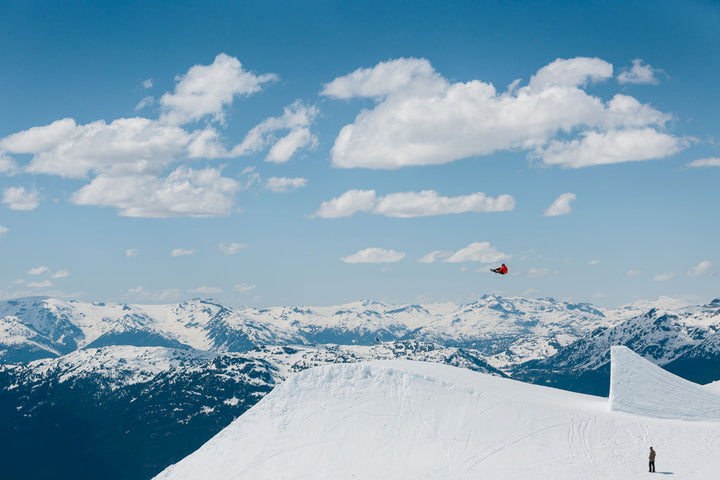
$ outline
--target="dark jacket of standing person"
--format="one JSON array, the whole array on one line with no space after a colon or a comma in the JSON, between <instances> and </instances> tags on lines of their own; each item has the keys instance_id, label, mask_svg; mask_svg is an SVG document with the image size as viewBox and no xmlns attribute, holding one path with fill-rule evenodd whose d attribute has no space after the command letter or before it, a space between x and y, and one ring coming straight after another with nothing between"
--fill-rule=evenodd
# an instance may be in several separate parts
<instances>
[{"instance_id":1,"label":"dark jacket of standing person","mask_svg":"<svg viewBox=\"0 0 720 480\"><path fill-rule=\"evenodd\" d=\"M655 463L656 453L653 448L654 447L650 447L649 460L649 472L655 472Z\"/></svg>"}]
</instances>

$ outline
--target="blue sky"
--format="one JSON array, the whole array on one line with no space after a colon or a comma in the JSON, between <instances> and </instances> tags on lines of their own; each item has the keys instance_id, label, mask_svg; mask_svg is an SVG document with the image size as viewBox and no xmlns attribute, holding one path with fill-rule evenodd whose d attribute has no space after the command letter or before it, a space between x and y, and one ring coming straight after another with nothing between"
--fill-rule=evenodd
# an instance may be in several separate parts
<instances>
[{"instance_id":1,"label":"blue sky","mask_svg":"<svg viewBox=\"0 0 720 480\"><path fill-rule=\"evenodd\" d=\"M246 305L336 304L365 298L396 303L445 301L468 302L488 292L589 302L610 306L667 295L702 302L718 296L720 175L718 69L720 9L716 2L395 2L9 2L0 5L0 298L46 294L87 300L150 303L205 297ZM501 278L488 270L505 261L511 274Z\"/></svg>"}]
</instances>

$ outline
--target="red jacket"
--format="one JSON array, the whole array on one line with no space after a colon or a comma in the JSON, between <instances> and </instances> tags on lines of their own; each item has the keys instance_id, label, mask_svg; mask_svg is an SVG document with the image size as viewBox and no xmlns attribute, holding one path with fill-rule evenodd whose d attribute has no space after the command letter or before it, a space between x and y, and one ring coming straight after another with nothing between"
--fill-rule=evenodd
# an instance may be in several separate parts
<instances>
[{"instance_id":1,"label":"red jacket","mask_svg":"<svg viewBox=\"0 0 720 480\"><path fill-rule=\"evenodd\" d=\"M504 263L500 268L498 272L498 273L502 274L506 274L508 273L508 269L506 265Z\"/></svg>"}]
</instances>

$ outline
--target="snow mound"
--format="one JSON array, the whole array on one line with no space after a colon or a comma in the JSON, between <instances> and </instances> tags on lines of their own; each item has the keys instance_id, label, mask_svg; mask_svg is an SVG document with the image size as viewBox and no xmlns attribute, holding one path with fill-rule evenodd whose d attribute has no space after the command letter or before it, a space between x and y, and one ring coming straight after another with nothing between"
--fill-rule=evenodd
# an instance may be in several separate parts
<instances>
[{"instance_id":1,"label":"snow mound","mask_svg":"<svg viewBox=\"0 0 720 480\"><path fill-rule=\"evenodd\" d=\"M691 382L670 373L623 346L611 347L611 372L610 403L613 410L660 418L669 418L701 421L720 420L720 395L715 388L707 388Z\"/></svg>"},{"instance_id":2,"label":"snow mound","mask_svg":"<svg viewBox=\"0 0 720 480\"><path fill-rule=\"evenodd\" d=\"M607 399L527 384L444 365L398 360L351 364L328 365L307 370L291 377L194 453L157 475L156 480L319 479L478 479L627 480L645 478L649 445L658 452L658 472L673 473L676 480L713 478L720 466L720 457L712 454L720 447L720 423L649 418L609 410Z\"/></svg>"}]
</instances>

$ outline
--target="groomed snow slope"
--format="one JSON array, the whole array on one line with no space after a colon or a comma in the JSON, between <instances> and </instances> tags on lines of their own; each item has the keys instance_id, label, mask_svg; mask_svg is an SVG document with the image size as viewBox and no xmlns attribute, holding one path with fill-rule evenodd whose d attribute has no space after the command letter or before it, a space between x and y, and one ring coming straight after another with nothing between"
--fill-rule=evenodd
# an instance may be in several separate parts
<instances>
[{"instance_id":1,"label":"groomed snow slope","mask_svg":"<svg viewBox=\"0 0 720 480\"><path fill-rule=\"evenodd\" d=\"M190 456L161 473L156 480L321 479L478 479L503 480L550 479L554 480L611 479L625 480L647 478L647 455L650 445L657 451L657 470L677 479L715 479L720 468L720 422L658 419L611 410L608 399L531 385L443 365L404 361L380 361L361 364L330 365L307 370L291 378ZM636 378L635 386L642 388L644 380Z\"/></svg>"}]
</instances>

